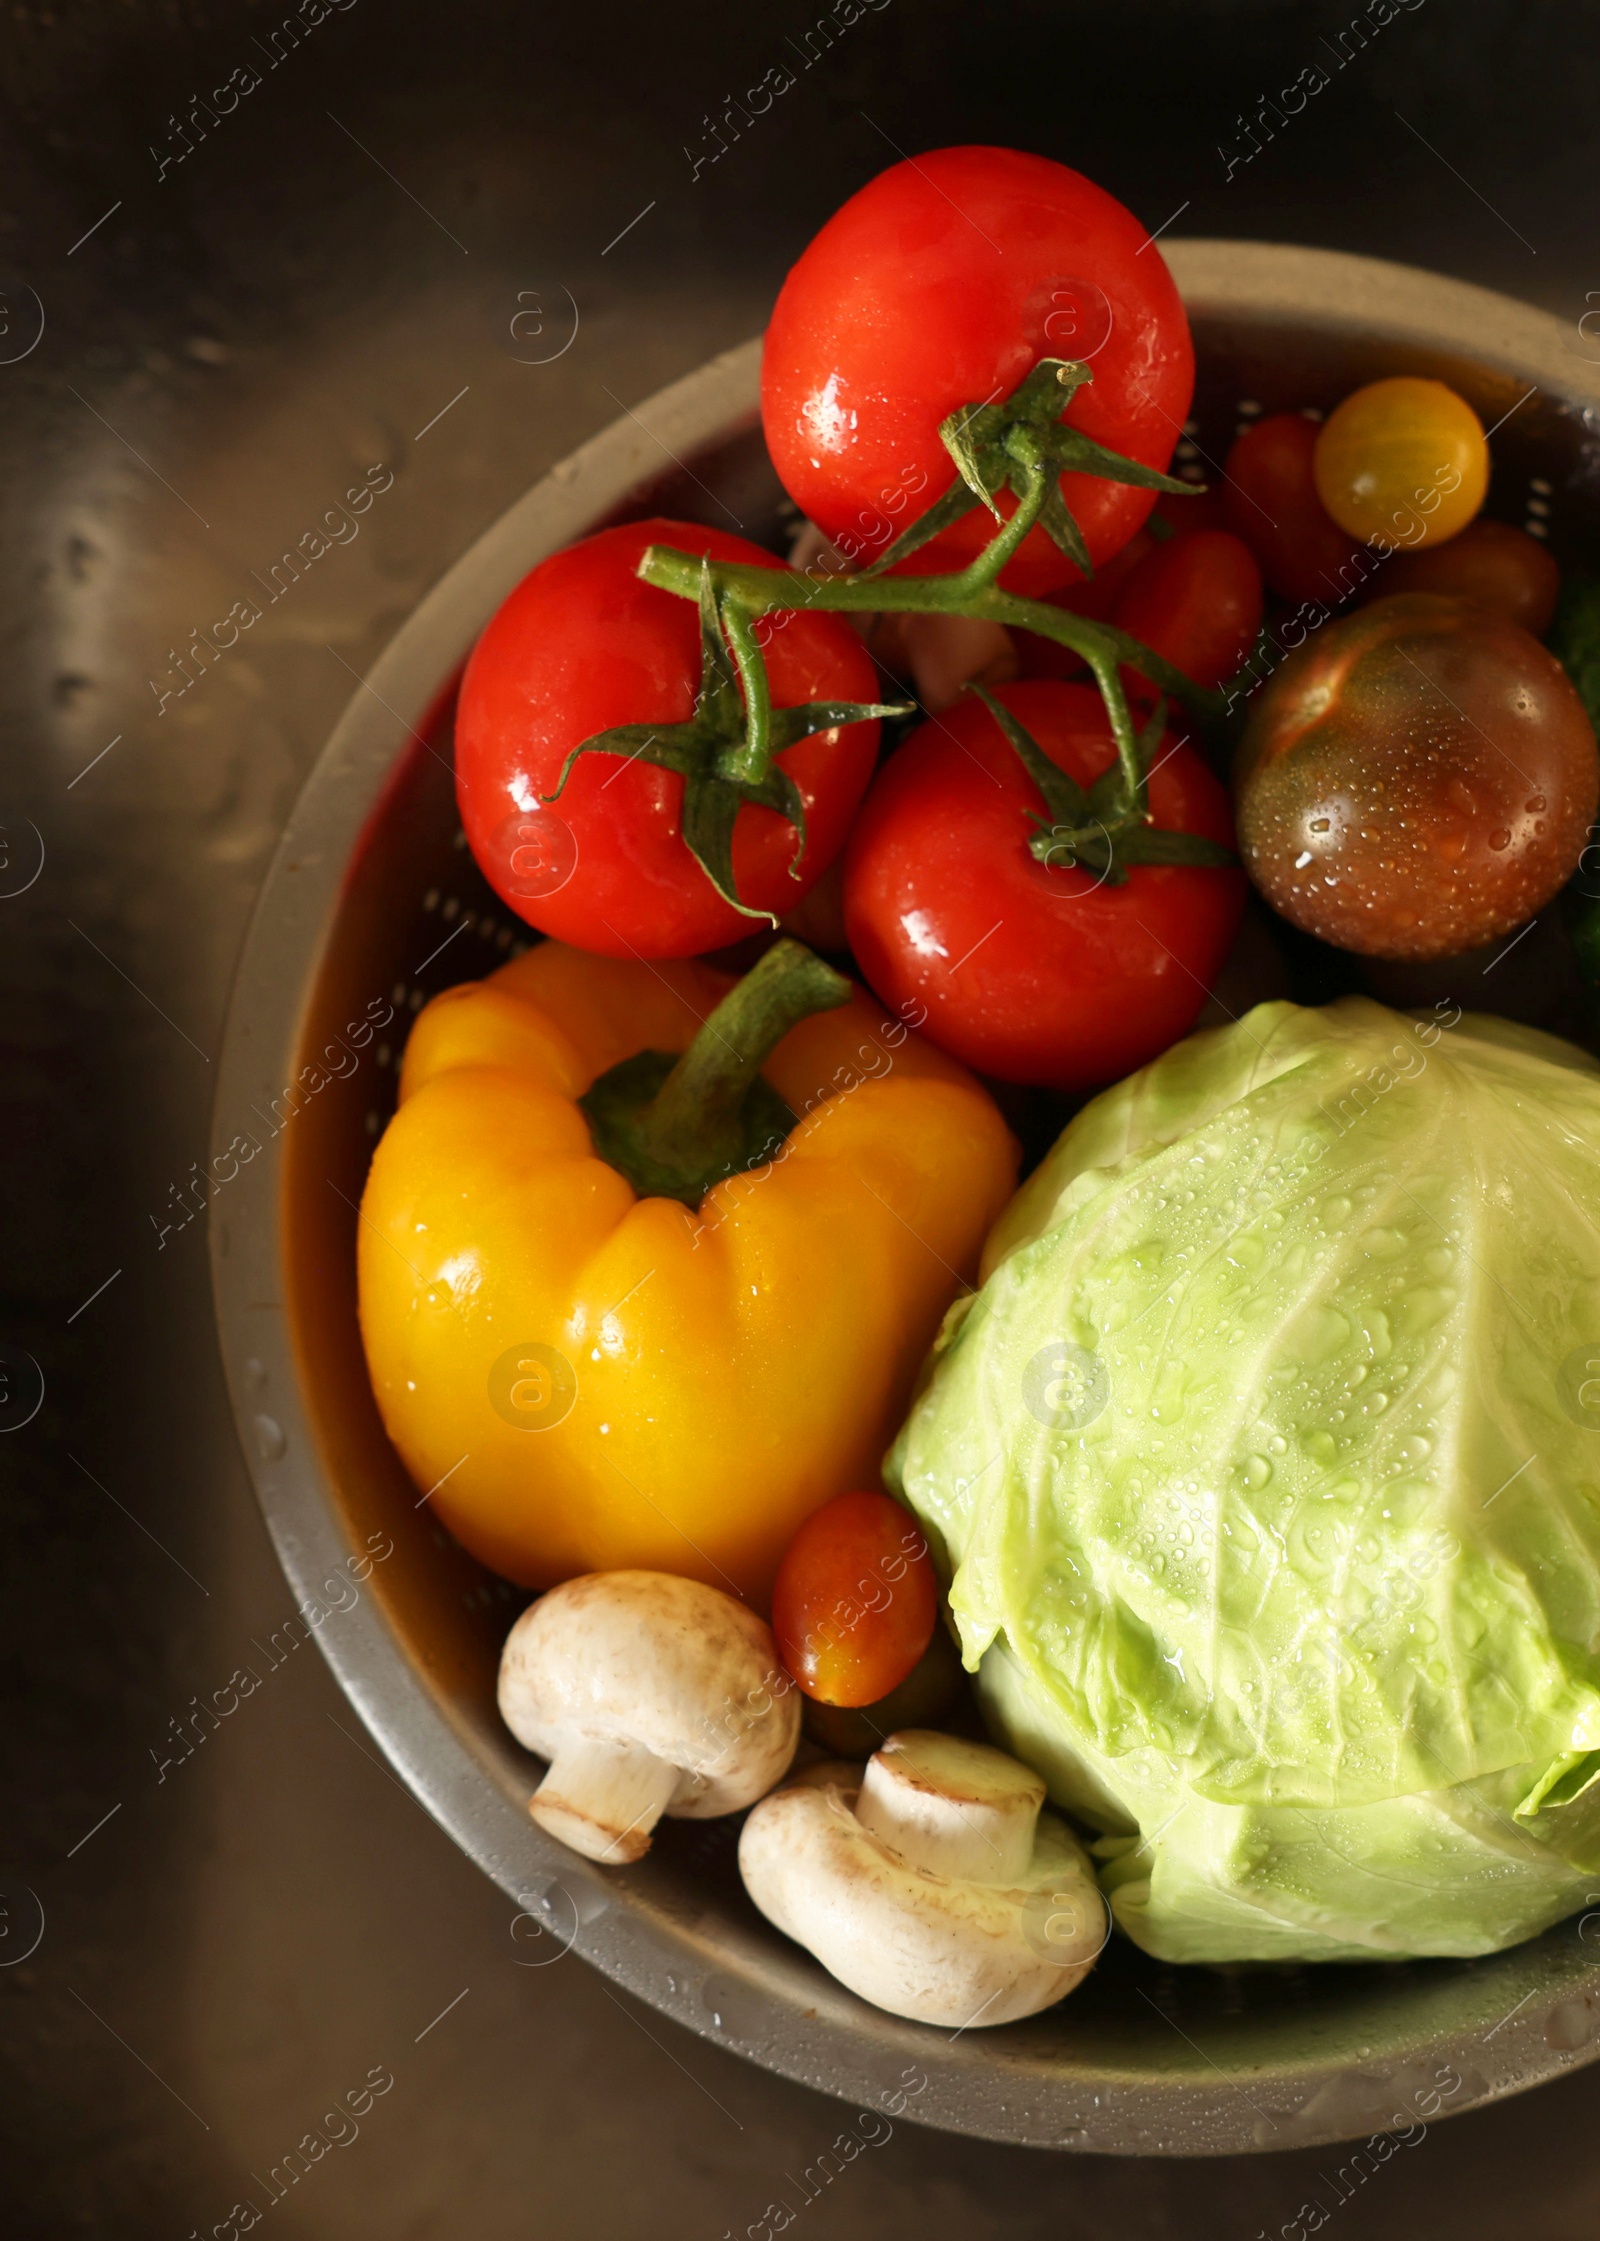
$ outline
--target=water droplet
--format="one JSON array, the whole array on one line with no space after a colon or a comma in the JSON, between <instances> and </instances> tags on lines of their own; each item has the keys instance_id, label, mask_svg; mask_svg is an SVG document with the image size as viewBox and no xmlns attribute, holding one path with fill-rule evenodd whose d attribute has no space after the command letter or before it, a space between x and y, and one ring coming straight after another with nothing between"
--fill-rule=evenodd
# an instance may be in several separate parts
<instances>
[{"instance_id":1,"label":"water droplet","mask_svg":"<svg viewBox=\"0 0 1600 2241\"><path fill-rule=\"evenodd\" d=\"M1503 852L1509 845L1512 836L1508 828L1498 828L1490 833L1488 845L1492 851Z\"/></svg>"},{"instance_id":2,"label":"water droplet","mask_svg":"<svg viewBox=\"0 0 1600 2241\"><path fill-rule=\"evenodd\" d=\"M281 1426L271 1415L259 1414L254 1419L253 1426L257 1450L262 1460L270 1462L281 1459L286 1451L286 1438Z\"/></svg>"}]
</instances>

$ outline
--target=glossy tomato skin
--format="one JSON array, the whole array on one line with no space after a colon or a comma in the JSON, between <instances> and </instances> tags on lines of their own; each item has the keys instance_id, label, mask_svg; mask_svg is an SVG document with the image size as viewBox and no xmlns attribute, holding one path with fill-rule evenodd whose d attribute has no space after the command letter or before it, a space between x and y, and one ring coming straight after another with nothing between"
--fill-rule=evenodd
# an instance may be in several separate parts
<instances>
[{"instance_id":1,"label":"glossy tomato skin","mask_svg":"<svg viewBox=\"0 0 1600 2241\"><path fill-rule=\"evenodd\" d=\"M1156 539L1145 529L1138 529L1123 548L1087 581L1077 582L1050 595L1045 603L1093 620L1110 621L1116 601L1130 576L1157 547ZM1012 635L1020 660L1021 674L1026 677L1073 678L1087 676L1087 665L1081 656L1060 643L1031 631L1015 630Z\"/></svg>"},{"instance_id":2,"label":"glossy tomato skin","mask_svg":"<svg viewBox=\"0 0 1600 2241\"><path fill-rule=\"evenodd\" d=\"M1078 870L1045 867L1027 849L1044 801L986 708L970 699L914 733L881 770L854 828L845 861L845 918L855 956L880 998L923 1022L926 1037L991 1078L1077 1092L1102 1086L1152 1059L1190 1029L1231 946L1244 906L1246 882L1237 869L1136 865L1120 887ZM1088 787L1116 757L1099 694L1076 684L1040 681L1005 686L997 694L1057 765ZM1227 794L1192 749L1164 744L1157 751L1149 792L1155 824L1233 844Z\"/></svg>"},{"instance_id":3,"label":"glossy tomato skin","mask_svg":"<svg viewBox=\"0 0 1600 2241\"><path fill-rule=\"evenodd\" d=\"M1341 948L1376 957L1417 960L1455 956L1511 933L1551 899L1576 867L1600 798L1600 761L1582 704L1561 666L1526 630L1474 603L1414 592L1382 600L1325 626L1287 661L1253 702L1235 767L1240 848L1252 878L1273 907L1300 928Z\"/></svg>"},{"instance_id":4,"label":"glossy tomato skin","mask_svg":"<svg viewBox=\"0 0 1600 2241\"><path fill-rule=\"evenodd\" d=\"M1480 517L1444 543L1391 555L1372 581L1377 597L1414 591L1469 598L1502 614L1538 638L1543 636L1553 619L1562 582L1559 566L1546 546L1522 530L1504 522Z\"/></svg>"},{"instance_id":5,"label":"glossy tomato skin","mask_svg":"<svg viewBox=\"0 0 1600 2241\"><path fill-rule=\"evenodd\" d=\"M527 921L554 938L610 956L681 957L726 945L747 935L753 923L723 901L681 839L682 777L641 759L594 752L577 761L558 802L541 811L573 746L615 725L687 720L700 687L701 661L696 604L641 582L637 563L652 542L721 560L773 565L772 555L743 539L701 526L657 518L601 532L543 561L503 603L478 642L464 675L456 723L457 797L469 846L492 886ZM806 804L809 842L798 880L789 876L797 835L785 819L758 806L741 807L733 838L734 885L746 904L781 915L800 901L838 853L874 766L879 724L869 721L803 739L780 757ZM871 703L881 697L870 658L844 618L818 613L774 618L765 653L775 706L829 698ZM560 847L552 870L540 876L538 837L548 816Z\"/></svg>"},{"instance_id":6,"label":"glossy tomato skin","mask_svg":"<svg viewBox=\"0 0 1600 2241\"><path fill-rule=\"evenodd\" d=\"M1313 463L1317 493L1333 520L1349 534L1383 549L1441 544L1458 533L1475 517L1487 492L1490 459L1482 425L1472 407L1444 382L1415 376L1396 376L1370 383L1349 395L1330 415L1318 434Z\"/></svg>"},{"instance_id":7,"label":"glossy tomato skin","mask_svg":"<svg viewBox=\"0 0 1600 2241\"><path fill-rule=\"evenodd\" d=\"M1333 609L1364 582L1376 564L1329 515L1316 489L1314 466L1319 426L1297 411L1266 416L1245 430L1234 443L1226 461L1223 498L1229 526L1253 552L1271 589L1284 599Z\"/></svg>"},{"instance_id":8,"label":"glossy tomato skin","mask_svg":"<svg viewBox=\"0 0 1600 2241\"><path fill-rule=\"evenodd\" d=\"M782 1659L806 1696L832 1706L859 1707L876 1703L904 1682L924 1657L937 1621L938 1588L923 1532L910 1512L880 1492L842 1493L821 1506L799 1527L780 1565L773 1593L772 1624Z\"/></svg>"},{"instance_id":9,"label":"glossy tomato skin","mask_svg":"<svg viewBox=\"0 0 1600 2241\"><path fill-rule=\"evenodd\" d=\"M853 196L817 234L784 283L767 333L761 382L767 447L786 487L805 513L858 562L870 561L953 483L955 470L938 434L940 421L957 409L1010 395L1041 356L1087 359L1094 377L1073 399L1068 422L1105 445L1150 466L1166 468L1190 405L1194 365L1188 325L1176 288L1143 223L1082 175L1041 156L983 146L941 149L890 168ZM1151 510L1152 494L1092 477L1067 476L1062 487L1097 567L1121 548ZM1072 562L1037 528L1003 576L1006 588L1033 597L1082 580ZM920 573L948 570L968 563L993 534L993 518L978 507L906 563Z\"/></svg>"},{"instance_id":10,"label":"glossy tomato skin","mask_svg":"<svg viewBox=\"0 0 1600 2241\"><path fill-rule=\"evenodd\" d=\"M1250 652L1261 623L1264 595L1260 569L1245 542L1226 530L1199 529L1159 544L1125 581L1112 611L1111 621L1170 662L1195 683L1211 690L1237 674ZM1153 690L1140 676L1133 679L1141 698L1150 699Z\"/></svg>"},{"instance_id":11,"label":"glossy tomato skin","mask_svg":"<svg viewBox=\"0 0 1600 2241\"><path fill-rule=\"evenodd\" d=\"M1217 471L1208 468L1209 483L1195 486L1194 495L1159 494L1153 511L1154 517L1175 535L1186 535L1202 529L1226 529L1231 527L1225 500L1225 488Z\"/></svg>"}]
</instances>

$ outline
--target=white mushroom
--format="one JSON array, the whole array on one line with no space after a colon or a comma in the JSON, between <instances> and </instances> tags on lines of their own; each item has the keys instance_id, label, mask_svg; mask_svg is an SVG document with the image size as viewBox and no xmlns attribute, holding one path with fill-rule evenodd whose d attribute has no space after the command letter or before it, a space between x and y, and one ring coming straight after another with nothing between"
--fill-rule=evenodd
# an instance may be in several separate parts
<instances>
[{"instance_id":1,"label":"white mushroom","mask_svg":"<svg viewBox=\"0 0 1600 2241\"><path fill-rule=\"evenodd\" d=\"M661 1814L704 1819L736 1811L761 1796L789 1769L799 1738L800 1700L765 1622L728 1595L695 1581L661 1573L622 1569L569 1580L532 1604L513 1625L502 1654L498 1692L500 1712L517 1740L552 1763L528 1810L544 1830L590 1858L615 1866L642 1858Z\"/></svg>"},{"instance_id":2,"label":"white mushroom","mask_svg":"<svg viewBox=\"0 0 1600 2241\"><path fill-rule=\"evenodd\" d=\"M861 1997L894 2014L954 2028L996 2025L1034 2014L1062 1999L1082 1980L1105 1943L1108 1916L1083 1848L1056 1815L1041 1812L1045 1785L1025 1767L997 1750L936 1732L912 1730L893 1735L862 1772L843 1763L818 1766L763 1800L746 1819L738 1854L745 1886L762 1913Z\"/></svg>"}]
</instances>

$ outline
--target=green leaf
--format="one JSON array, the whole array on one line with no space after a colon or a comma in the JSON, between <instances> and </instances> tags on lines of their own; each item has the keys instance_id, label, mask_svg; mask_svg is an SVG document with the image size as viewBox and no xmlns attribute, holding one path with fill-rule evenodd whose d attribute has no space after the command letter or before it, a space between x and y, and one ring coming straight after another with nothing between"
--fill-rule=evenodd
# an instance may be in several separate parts
<instances>
[{"instance_id":1,"label":"green leaf","mask_svg":"<svg viewBox=\"0 0 1600 2241\"><path fill-rule=\"evenodd\" d=\"M618 754L626 760L643 760L686 775L695 763L686 735L691 726L641 725L618 726L592 736L571 750L565 759L553 792L540 798L547 805L559 799L578 759L589 752Z\"/></svg>"},{"instance_id":2,"label":"green leaf","mask_svg":"<svg viewBox=\"0 0 1600 2241\"><path fill-rule=\"evenodd\" d=\"M781 752L805 738L825 730L870 720L887 720L916 713L914 703L885 704L821 701L774 709L772 715L772 739L774 753Z\"/></svg>"},{"instance_id":3,"label":"green leaf","mask_svg":"<svg viewBox=\"0 0 1600 2241\"><path fill-rule=\"evenodd\" d=\"M1092 560L1078 523L1066 505L1058 481L1050 490L1040 514L1040 525L1061 551L1074 562L1086 580L1093 578Z\"/></svg>"},{"instance_id":4,"label":"green leaf","mask_svg":"<svg viewBox=\"0 0 1600 2241\"><path fill-rule=\"evenodd\" d=\"M739 791L724 783L697 776L686 778L681 825L683 839L723 899L742 915L777 926L776 914L748 907L737 894L731 860L731 843L734 825L743 802Z\"/></svg>"},{"instance_id":5,"label":"green leaf","mask_svg":"<svg viewBox=\"0 0 1600 2241\"><path fill-rule=\"evenodd\" d=\"M996 447L990 442L985 442L975 424L979 417L969 410L950 415L941 423L940 435L956 466L961 480L979 501L986 506L998 522L1002 517L992 495L1006 478L1005 466L997 464L994 455Z\"/></svg>"},{"instance_id":6,"label":"green leaf","mask_svg":"<svg viewBox=\"0 0 1600 2241\"><path fill-rule=\"evenodd\" d=\"M989 711L1010 746L1018 756L1046 804L1055 823L1066 825L1082 824L1089 814L1087 799L1080 785L1045 754L1018 719L983 684L972 682L968 687Z\"/></svg>"},{"instance_id":7,"label":"green leaf","mask_svg":"<svg viewBox=\"0 0 1600 2241\"><path fill-rule=\"evenodd\" d=\"M1050 449L1063 471L1086 473L1117 483L1177 495L1198 495L1197 486L1125 458L1072 429L1063 427L1051 434Z\"/></svg>"},{"instance_id":8,"label":"green leaf","mask_svg":"<svg viewBox=\"0 0 1600 2241\"><path fill-rule=\"evenodd\" d=\"M898 565L971 510L979 501L959 478L939 500L906 529L875 562L859 573L865 578L873 578L881 575Z\"/></svg>"}]
</instances>

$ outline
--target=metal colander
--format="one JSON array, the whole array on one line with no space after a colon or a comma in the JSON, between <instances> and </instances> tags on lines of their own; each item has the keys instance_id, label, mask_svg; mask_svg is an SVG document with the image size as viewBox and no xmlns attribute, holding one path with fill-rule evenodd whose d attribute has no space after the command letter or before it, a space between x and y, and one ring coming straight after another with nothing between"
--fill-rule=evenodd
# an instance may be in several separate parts
<instances>
[{"instance_id":1,"label":"metal colander","mask_svg":"<svg viewBox=\"0 0 1600 2241\"><path fill-rule=\"evenodd\" d=\"M746 533L781 550L791 521L760 439L754 340L662 393L559 466L459 560L404 626L349 706L300 797L267 878L238 975L219 1080L215 1150L242 1134L260 1143L212 1220L221 1343L246 1456L287 1575L306 1599L374 1533L394 1542L356 1606L318 1636L342 1685L396 1769L457 1842L516 1900L529 1960L571 1949L686 2026L806 2085L938 2127L1032 2145L1113 2153L1212 2154L1299 2147L1430 2121L1542 2081L1600 2052L1600 1911L1490 1960L1341 1967L1164 1968L1116 1940L1084 1987L1052 2013L996 2031L947 2035L870 2010L762 1920L744 1897L735 1866L736 1824L665 1822L645 1863L610 1873L571 1856L532 1825L524 1807L539 1770L500 1727L493 1695L500 1641L523 1596L476 1565L438 1527L386 1441L368 1386L356 1324L354 1231L366 1163L389 1110L405 1028L428 995L491 969L523 938L465 852L455 815L448 742L455 680L477 634L520 577L545 554L606 523L650 513L743 522ZM1600 502L1594 416L1600 373L1550 318L1497 295L1370 259L1251 244L1194 241L1168 251L1194 326L1201 376L1184 460L1204 475L1255 412L1333 405L1358 384L1398 371L1438 375L1469 398L1495 436L1491 512L1526 525L1569 561L1594 537ZM393 1018L365 1044L343 1030L388 1008ZM355 1061L316 1062L337 1041Z\"/></svg>"}]
</instances>

